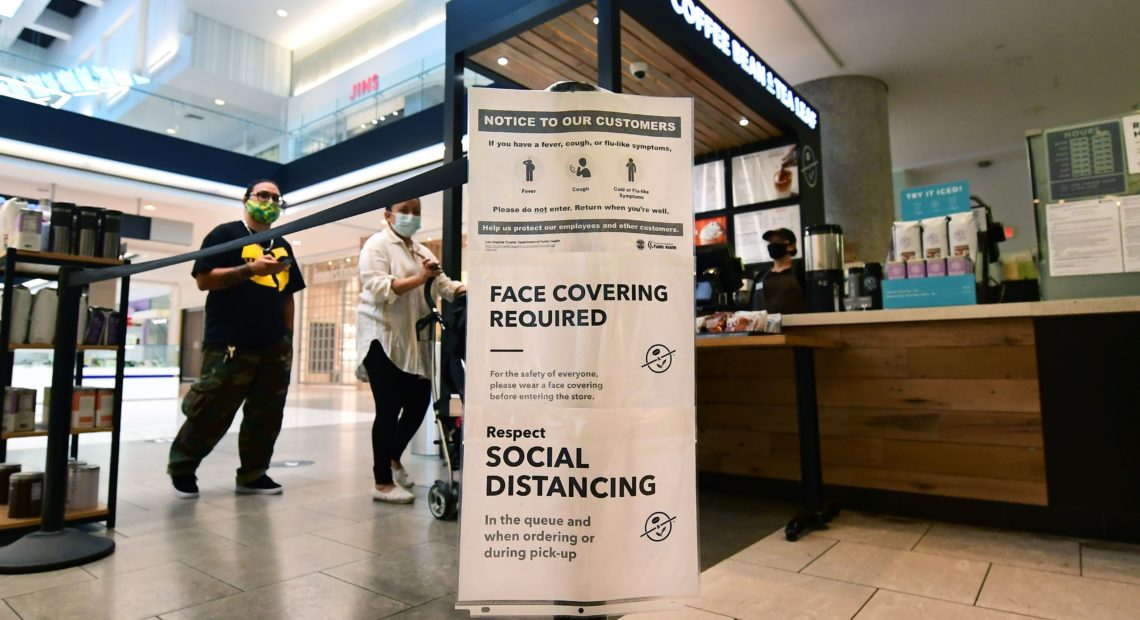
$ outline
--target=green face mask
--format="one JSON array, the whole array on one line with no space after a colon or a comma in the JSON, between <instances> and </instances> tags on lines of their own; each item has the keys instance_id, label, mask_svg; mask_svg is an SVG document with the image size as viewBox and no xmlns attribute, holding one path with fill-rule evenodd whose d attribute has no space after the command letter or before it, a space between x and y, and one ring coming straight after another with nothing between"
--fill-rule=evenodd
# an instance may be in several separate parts
<instances>
[{"instance_id":1,"label":"green face mask","mask_svg":"<svg viewBox=\"0 0 1140 620\"><path fill-rule=\"evenodd\" d=\"M277 220L281 213L281 209L280 204L268 201L264 201L247 200L245 203L246 210L255 221L265 224L271 224Z\"/></svg>"}]
</instances>

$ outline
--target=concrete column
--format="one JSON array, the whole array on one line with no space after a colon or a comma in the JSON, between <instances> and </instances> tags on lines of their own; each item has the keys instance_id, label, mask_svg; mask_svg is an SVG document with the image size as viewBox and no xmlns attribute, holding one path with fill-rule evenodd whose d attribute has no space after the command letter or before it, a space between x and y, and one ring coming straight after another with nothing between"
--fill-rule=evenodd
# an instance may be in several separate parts
<instances>
[{"instance_id":1,"label":"concrete column","mask_svg":"<svg viewBox=\"0 0 1140 620\"><path fill-rule=\"evenodd\" d=\"M877 78L865 76L836 76L803 83L794 87L820 112L825 215L827 223L840 224L845 232L846 260L882 262L889 251L891 222L894 218L894 208L886 84Z\"/></svg>"}]
</instances>

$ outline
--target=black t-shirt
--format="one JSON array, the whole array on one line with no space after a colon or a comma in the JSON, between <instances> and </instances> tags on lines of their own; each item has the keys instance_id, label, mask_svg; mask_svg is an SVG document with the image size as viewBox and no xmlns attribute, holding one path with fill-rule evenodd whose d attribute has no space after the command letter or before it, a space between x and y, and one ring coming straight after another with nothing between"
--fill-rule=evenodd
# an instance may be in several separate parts
<instances>
[{"instance_id":1,"label":"black t-shirt","mask_svg":"<svg viewBox=\"0 0 1140 620\"><path fill-rule=\"evenodd\" d=\"M763 277L762 281L763 309L770 313L792 314L806 312L806 301L803 290L795 273L795 269L789 269L779 272L768 271Z\"/></svg>"},{"instance_id":2,"label":"black t-shirt","mask_svg":"<svg viewBox=\"0 0 1140 620\"><path fill-rule=\"evenodd\" d=\"M264 348L280 342L286 331L284 312L285 302L288 296L306 287L298 265L295 260L289 269L274 276L255 276L229 289L209 292L207 296L204 343L247 348ZM294 256L291 246L284 239L274 238L271 245L248 244L244 247L194 261L192 276L217 268L236 267L255 260L268 253L279 259ZM250 236L250 232L241 220L217 226L207 235L202 244L203 248Z\"/></svg>"}]
</instances>

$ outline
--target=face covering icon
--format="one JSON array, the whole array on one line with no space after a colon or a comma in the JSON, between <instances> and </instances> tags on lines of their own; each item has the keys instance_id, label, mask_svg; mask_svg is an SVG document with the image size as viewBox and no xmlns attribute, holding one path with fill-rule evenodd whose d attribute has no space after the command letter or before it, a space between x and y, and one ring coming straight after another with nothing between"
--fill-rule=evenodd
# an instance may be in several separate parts
<instances>
[{"instance_id":1,"label":"face covering icon","mask_svg":"<svg viewBox=\"0 0 1140 620\"><path fill-rule=\"evenodd\" d=\"M279 218L281 211L280 205L269 201L263 201L247 200L245 203L246 210L255 221L264 224L271 224Z\"/></svg>"},{"instance_id":2,"label":"face covering icon","mask_svg":"<svg viewBox=\"0 0 1140 620\"><path fill-rule=\"evenodd\" d=\"M420 216L401 213L395 213L392 226L395 232L401 236L406 237L410 237L416 233L420 228Z\"/></svg>"}]
</instances>

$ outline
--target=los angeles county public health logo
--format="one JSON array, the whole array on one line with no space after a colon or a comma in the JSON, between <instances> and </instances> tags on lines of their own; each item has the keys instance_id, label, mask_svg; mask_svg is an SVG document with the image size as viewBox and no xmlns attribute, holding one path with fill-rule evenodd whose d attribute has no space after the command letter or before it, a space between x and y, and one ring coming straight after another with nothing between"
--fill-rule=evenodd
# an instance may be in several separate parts
<instances>
[{"instance_id":1,"label":"los angeles county public health logo","mask_svg":"<svg viewBox=\"0 0 1140 620\"><path fill-rule=\"evenodd\" d=\"M644 250L646 245L645 241L641 239L636 240L636 246L638 250Z\"/></svg>"},{"instance_id":2,"label":"los angeles county public health logo","mask_svg":"<svg viewBox=\"0 0 1140 620\"><path fill-rule=\"evenodd\" d=\"M677 518L674 516L669 516L667 513L658 511L651 514L644 523L644 530L641 536L655 542L659 542L663 541L669 537L672 531L673 522Z\"/></svg>"},{"instance_id":3,"label":"los angeles county public health logo","mask_svg":"<svg viewBox=\"0 0 1140 620\"><path fill-rule=\"evenodd\" d=\"M646 368L657 374L661 374L669 370L675 350L671 350L667 346L660 344L655 344L648 349L645 356L645 362L641 367Z\"/></svg>"},{"instance_id":4,"label":"los angeles county public health logo","mask_svg":"<svg viewBox=\"0 0 1140 620\"><path fill-rule=\"evenodd\" d=\"M677 245L670 243L656 242L652 240L646 241L639 238L636 242L637 249L642 250L646 249L651 250L677 250Z\"/></svg>"}]
</instances>

